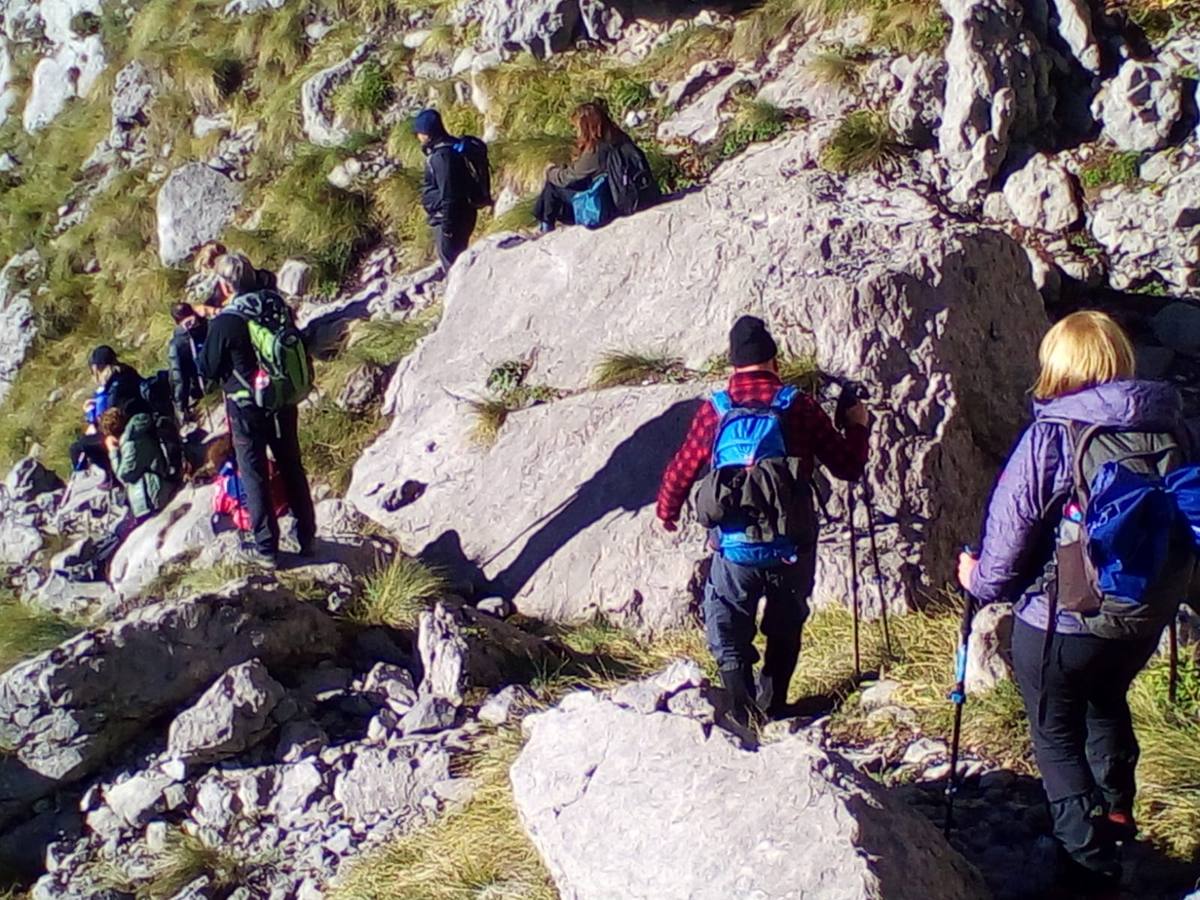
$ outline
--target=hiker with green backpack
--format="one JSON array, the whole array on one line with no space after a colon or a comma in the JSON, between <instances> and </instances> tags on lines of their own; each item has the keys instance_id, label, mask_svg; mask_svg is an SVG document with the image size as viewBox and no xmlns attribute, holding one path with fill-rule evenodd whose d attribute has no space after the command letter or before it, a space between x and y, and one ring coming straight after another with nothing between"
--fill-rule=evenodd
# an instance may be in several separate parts
<instances>
[{"instance_id":1,"label":"hiker with green backpack","mask_svg":"<svg viewBox=\"0 0 1200 900\"><path fill-rule=\"evenodd\" d=\"M1034 420L1019 441L999 479L989 505L980 554L960 556L958 581L981 604L1012 600L1016 616L1012 639L1013 666L1025 705L1060 855L1063 883L1098 896L1117 896L1122 872L1117 845L1137 835L1133 814L1138 749L1126 696L1133 679L1148 662L1182 601L1190 602L1200 528L1200 467L1193 465L1195 439L1182 421L1180 395L1171 384L1136 380L1133 348L1123 330L1103 312L1083 311L1065 317L1047 332L1039 351L1041 371L1034 389Z\"/></svg>"},{"instance_id":2,"label":"hiker with green backpack","mask_svg":"<svg viewBox=\"0 0 1200 900\"><path fill-rule=\"evenodd\" d=\"M228 299L220 310L204 308L210 319L207 337L196 363L207 384L219 383L225 395L229 427L250 515L254 549L247 553L247 562L263 568L275 568L279 546L279 527L271 495L268 450L272 454L296 523L301 556L312 555L316 530L313 503L301 456L298 432L298 404L308 396L313 386L312 364L289 308L275 289L259 289L262 281L246 257L236 253L223 255L216 263L216 274Z\"/></svg>"},{"instance_id":3,"label":"hiker with green backpack","mask_svg":"<svg viewBox=\"0 0 1200 900\"><path fill-rule=\"evenodd\" d=\"M761 319L742 315L731 329L729 356L734 371L726 390L718 392L696 412L686 439L664 473L657 501L657 515L666 531L675 531L684 502L706 465L710 470L697 492L696 507L698 522L710 530L713 553L702 606L708 642L732 701L734 719L745 725L764 716L781 717L788 713L787 691L798 661L815 573L818 526L811 483L814 465L819 461L837 478L853 482L861 478L868 455L867 411L856 396L843 412L844 431L839 431L814 398L782 383L777 364L777 346ZM753 667L759 656L753 645L759 602L765 598L761 629L767 641L761 675L756 685Z\"/></svg>"}]
</instances>

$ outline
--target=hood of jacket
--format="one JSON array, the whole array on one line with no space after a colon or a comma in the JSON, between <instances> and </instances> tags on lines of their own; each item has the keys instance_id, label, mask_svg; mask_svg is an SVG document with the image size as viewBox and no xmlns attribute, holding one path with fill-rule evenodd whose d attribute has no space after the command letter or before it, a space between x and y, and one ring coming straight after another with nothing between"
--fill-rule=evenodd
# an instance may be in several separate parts
<instances>
[{"instance_id":1,"label":"hood of jacket","mask_svg":"<svg viewBox=\"0 0 1200 900\"><path fill-rule=\"evenodd\" d=\"M157 448L157 434L152 417L147 413L141 412L132 416L128 422L121 439L137 442L153 439Z\"/></svg>"},{"instance_id":2,"label":"hood of jacket","mask_svg":"<svg viewBox=\"0 0 1200 900\"><path fill-rule=\"evenodd\" d=\"M1035 419L1062 418L1089 424L1150 431L1171 429L1179 424L1182 413L1181 396L1173 385L1163 382L1131 379L1106 383L1046 401L1034 402Z\"/></svg>"}]
</instances>

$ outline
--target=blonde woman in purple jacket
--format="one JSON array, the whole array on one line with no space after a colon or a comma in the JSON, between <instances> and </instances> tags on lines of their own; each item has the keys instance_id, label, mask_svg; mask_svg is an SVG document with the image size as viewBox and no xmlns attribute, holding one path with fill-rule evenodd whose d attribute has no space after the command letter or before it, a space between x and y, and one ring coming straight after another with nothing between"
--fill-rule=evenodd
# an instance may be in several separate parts
<instances>
[{"instance_id":1,"label":"blonde woman in purple jacket","mask_svg":"<svg viewBox=\"0 0 1200 900\"><path fill-rule=\"evenodd\" d=\"M1128 431L1172 431L1182 428L1180 396L1169 383L1134 380L1135 358L1129 338L1108 315L1086 310L1064 318L1047 333L1038 352L1042 370L1034 389L1034 421L1021 437L1002 472L989 505L980 556L960 556L958 580L982 604L1003 601L1014 602L1013 663L1029 719L1036 758L1049 803L1053 828L1070 881L1101 895L1119 890L1121 871L1116 844L1137 835L1132 812L1135 793L1134 775L1139 753L1126 696L1132 680L1147 663L1158 644L1158 635L1120 641L1093 636L1079 614L1057 608L1048 649L1047 634L1051 605L1047 592L1054 583L1054 549L1062 498L1073 494L1073 452L1071 431L1061 420Z\"/></svg>"}]
</instances>

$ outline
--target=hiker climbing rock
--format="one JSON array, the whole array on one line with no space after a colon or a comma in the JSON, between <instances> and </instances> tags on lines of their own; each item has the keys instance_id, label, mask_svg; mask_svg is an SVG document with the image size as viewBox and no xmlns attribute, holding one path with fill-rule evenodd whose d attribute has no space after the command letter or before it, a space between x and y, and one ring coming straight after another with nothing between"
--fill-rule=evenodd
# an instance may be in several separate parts
<instances>
[{"instance_id":1,"label":"hiker climbing rock","mask_svg":"<svg viewBox=\"0 0 1200 900\"><path fill-rule=\"evenodd\" d=\"M422 202L430 225L433 229L437 254L443 270L447 271L468 245L477 222L478 210L492 205L487 145L473 136L456 137L448 133L438 112L427 108L415 117L413 129L427 158L422 189Z\"/></svg>"},{"instance_id":2,"label":"hiker climbing rock","mask_svg":"<svg viewBox=\"0 0 1200 900\"><path fill-rule=\"evenodd\" d=\"M1069 315L1048 331L1040 347L1041 372L1034 388L1034 421L1021 437L998 481L987 512L981 555L962 554L958 581L983 604L1012 600L1016 614L1012 643L1014 671L1024 700L1055 834L1062 852L1064 883L1116 894L1122 873L1117 843L1137 835L1133 814L1138 746L1126 697L1131 682L1151 657L1187 593L1196 564L1196 549L1184 510L1197 508L1194 439L1184 430L1179 392L1169 383L1134 380L1135 357L1128 337L1108 315L1087 310Z\"/></svg>"},{"instance_id":3,"label":"hiker climbing rock","mask_svg":"<svg viewBox=\"0 0 1200 900\"><path fill-rule=\"evenodd\" d=\"M857 480L863 474L868 448L867 411L859 401L845 411L845 431L841 434L813 399L780 381L775 342L760 319L743 315L731 329L729 359L734 369L728 387L698 409L684 443L664 473L657 501L657 514L666 530L675 531L682 507L701 470L711 462L711 471L698 491L697 510L701 524L712 529L713 558L702 602L706 633L724 685L733 697L735 715L744 723L759 710L771 717L786 713L788 687L798 661L815 571L817 524L810 481L816 460L841 480ZM761 676L756 687L752 669L759 656L753 645L759 600L765 598L761 629L767 640Z\"/></svg>"},{"instance_id":4,"label":"hiker climbing rock","mask_svg":"<svg viewBox=\"0 0 1200 900\"><path fill-rule=\"evenodd\" d=\"M210 319L207 339L197 361L201 373L208 383L219 383L224 393L237 464L249 509L255 547L247 553L247 562L266 568L275 567L279 544L279 527L270 490L271 468L267 453L269 448L284 485L288 505L295 516L301 556L311 555L315 536L314 508L299 446L297 405L312 387L311 363L287 305L274 289L260 289L260 276L244 255L234 253L221 257L215 270L230 301Z\"/></svg>"},{"instance_id":5,"label":"hiker climbing rock","mask_svg":"<svg viewBox=\"0 0 1200 900\"><path fill-rule=\"evenodd\" d=\"M605 224L617 215L627 215L650 206L659 199L659 190L645 155L625 132L612 121L603 102L598 100L581 104L572 115L571 120L576 132L575 159L567 166L549 166L546 171L546 181L533 211L543 232L552 231L557 222L595 227Z\"/></svg>"},{"instance_id":6,"label":"hiker climbing rock","mask_svg":"<svg viewBox=\"0 0 1200 900\"><path fill-rule=\"evenodd\" d=\"M168 360L173 406L181 422L191 422L195 420L195 404L203 395L203 385L196 367L196 354L206 339L208 326L207 319L197 313L191 304L179 303L172 307L171 314L176 327L168 346Z\"/></svg>"},{"instance_id":7,"label":"hiker climbing rock","mask_svg":"<svg viewBox=\"0 0 1200 900\"><path fill-rule=\"evenodd\" d=\"M92 397L84 403L85 433L71 445L70 454L73 468L78 472L92 465L98 465L110 480L114 476L98 425L100 418L107 409L114 408L129 413L132 407L142 407L141 377L133 368L121 362L112 347L102 345L95 348L89 356L89 368L97 386Z\"/></svg>"}]
</instances>

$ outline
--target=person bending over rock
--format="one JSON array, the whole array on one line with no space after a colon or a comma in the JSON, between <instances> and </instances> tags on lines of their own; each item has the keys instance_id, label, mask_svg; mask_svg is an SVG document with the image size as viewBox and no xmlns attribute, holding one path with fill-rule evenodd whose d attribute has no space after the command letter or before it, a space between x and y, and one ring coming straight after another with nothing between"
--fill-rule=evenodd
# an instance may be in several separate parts
<instances>
[{"instance_id":1,"label":"person bending over rock","mask_svg":"<svg viewBox=\"0 0 1200 900\"><path fill-rule=\"evenodd\" d=\"M1080 505L1080 476L1087 492L1098 483L1089 475L1122 457L1155 473L1178 465L1195 438L1185 434L1179 394L1171 384L1134 380L1135 356L1128 337L1110 317L1091 310L1068 315L1049 330L1040 347L1041 372L1034 388L1034 420L1021 437L1000 476L988 508L980 557L964 553L958 563L959 582L980 604L1013 601L1016 615L1012 638L1013 667L1029 719L1035 754L1049 805L1054 834L1061 848L1064 883L1116 897L1121 874L1116 842L1136 836L1133 812L1138 746L1126 697L1130 684L1155 651L1162 632L1187 594L1195 560L1189 534L1169 536L1166 556L1154 588L1165 602L1155 607L1148 599L1122 607L1100 598L1082 563L1087 503ZM1170 515L1155 516L1155 525L1170 530ZM1123 560L1131 572L1146 560Z\"/></svg>"},{"instance_id":2,"label":"person bending over rock","mask_svg":"<svg viewBox=\"0 0 1200 900\"><path fill-rule=\"evenodd\" d=\"M206 462L208 470L214 473L217 490L213 498L213 521L215 526L224 517L229 517L238 532L251 532L252 522L246 493L239 474L232 440L229 435L221 435L211 442L206 452ZM284 516L288 511L285 487L273 463L269 462L270 479L269 477L270 494L276 517Z\"/></svg>"},{"instance_id":3,"label":"person bending over rock","mask_svg":"<svg viewBox=\"0 0 1200 900\"><path fill-rule=\"evenodd\" d=\"M178 303L172 307L171 314L176 327L168 346L168 367L170 378L173 404L181 422L195 422L195 404L203 395L203 385L196 368L196 355L206 338L208 325L207 319L197 313L193 306L187 303Z\"/></svg>"},{"instance_id":4,"label":"person bending over rock","mask_svg":"<svg viewBox=\"0 0 1200 900\"><path fill-rule=\"evenodd\" d=\"M162 510L170 500L178 486L178 479L173 473L165 454L151 414L147 411L135 411L129 414L119 408L109 408L101 415L99 425L104 447L109 457L112 470L119 481L124 485L130 512L136 525Z\"/></svg>"},{"instance_id":5,"label":"person bending over rock","mask_svg":"<svg viewBox=\"0 0 1200 900\"><path fill-rule=\"evenodd\" d=\"M575 155L572 162L565 166L551 165L547 167L545 184L533 210L542 232L552 231L557 223L576 224L574 201L577 195L591 187L599 176L609 174L610 153L626 150L633 146L632 139L612 121L602 101L592 101L581 104L572 115L571 120L576 133ZM634 148L633 156L639 157L647 170L643 156ZM657 186L653 189L657 200Z\"/></svg>"},{"instance_id":6,"label":"person bending over rock","mask_svg":"<svg viewBox=\"0 0 1200 900\"><path fill-rule=\"evenodd\" d=\"M231 298L222 310L204 309L209 319L208 336L197 360L199 371L207 383L219 383L224 393L230 432L251 521L255 549L245 554L245 562L264 568L275 568L278 553L279 525L271 497L269 448L284 485L288 505L295 516L301 556L312 555L316 529L313 503L301 455L298 433L298 409L293 403L271 408L260 403L258 387L267 375L251 338L251 320L267 330L291 325L290 313L281 297L272 289L259 290L260 277L246 257L238 253L224 255L215 266L224 293ZM285 323L275 322L276 314L287 318Z\"/></svg>"},{"instance_id":7,"label":"person bending over rock","mask_svg":"<svg viewBox=\"0 0 1200 900\"><path fill-rule=\"evenodd\" d=\"M120 361L115 351L107 345L100 345L93 350L89 358L89 368L97 386L92 397L84 403L85 434L73 443L69 451L73 469L80 472L90 465L98 465L110 480L114 474L98 428L100 418L108 409L119 409L128 415L133 411L147 411L141 392L142 378L136 370Z\"/></svg>"},{"instance_id":8,"label":"person bending over rock","mask_svg":"<svg viewBox=\"0 0 1200 900\"><path fill-rule=\"evenodd\" d=\"M443 271L447 271L467 247L477 223L477 210L491 205L490 171L486 144L472 136L455 137L448 133L438 111L426 108L415 117L413 128L426 156L422 193L422 202L429 224L433 230L436 249Z\"/></svg>"},{"instance_id":9,"label":"person bending over rock","mask_svg":"<svg viewBox=\"0 0 1200 900\"><path fill-rule=\"evenodd\" d=\"M675 531L683 504L705 465L711 468L697 494L697 511L701 524L711 529L712 560L702 602L707 639L734 706L734 717L746 725L752 717L786 715L788 687L798 661L815 571L817 526L811 488L812 470L818 460L836 477L854 481L862 476L868 452L867 412L858 400L846 413L843 434L811 397L783 384L778 373L777 346L761 319L743 315L731 329L729 358L734 370L726 390L718 392L697 410L685 441L665 471L657 498L657 515L666 531ZM759 656L753 645L759 601L766 598L761 624L767 642L760 680L756 686L752 669Z\"/></svg>"}]
</instances>

